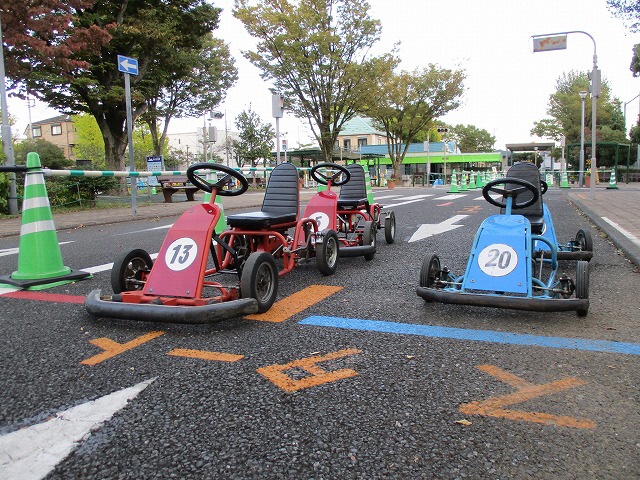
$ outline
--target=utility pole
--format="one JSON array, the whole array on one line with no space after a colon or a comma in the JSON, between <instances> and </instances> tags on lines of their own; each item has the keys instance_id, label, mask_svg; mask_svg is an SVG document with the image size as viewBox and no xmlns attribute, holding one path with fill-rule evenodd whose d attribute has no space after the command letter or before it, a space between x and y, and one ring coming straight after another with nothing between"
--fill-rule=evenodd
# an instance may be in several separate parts
<instances>
[{"instance_id":1,"label":"utility pole","mask_svg":"<svg viewBox=\"0 0 640 480\"><path fill-rule=\"evenodd\" d=\"M11 135L11 128L8 122L8 108L6 96L5 71L1 19L0 20L0 104L2 125L1 126L1 136L3 144L3 150L6 158L5 165L9 167L15 166L15 160ZM10 215L18 215L16 180L15 172L8 172L9 184L8 209Z\"/></svg>"}]
</instances>

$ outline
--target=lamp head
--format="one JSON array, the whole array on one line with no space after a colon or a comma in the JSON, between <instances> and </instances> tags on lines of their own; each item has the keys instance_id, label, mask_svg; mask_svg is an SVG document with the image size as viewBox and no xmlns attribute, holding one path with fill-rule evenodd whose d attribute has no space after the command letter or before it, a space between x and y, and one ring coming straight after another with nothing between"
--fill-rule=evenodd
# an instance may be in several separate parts
<instances>
[{"instance_id":1,"label":"lamp head","mask_svg":"<svg viewBox=\"0 0 640 480\"><path fill-rule=\"evenodd\" d=\"M583 101L586 97L588 92L584 90L583 90L579 92L580 97Z\"/></svg>"}]
</instances>

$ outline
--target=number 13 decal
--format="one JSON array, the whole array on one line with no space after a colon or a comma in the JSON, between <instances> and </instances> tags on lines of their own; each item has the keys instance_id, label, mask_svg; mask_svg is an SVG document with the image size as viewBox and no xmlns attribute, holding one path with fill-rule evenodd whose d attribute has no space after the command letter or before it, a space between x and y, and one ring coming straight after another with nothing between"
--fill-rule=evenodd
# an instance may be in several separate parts
<instances>
[{"instance_id":1,"label":"number 13 decal","mask_svg":"<svg viewBox=\"0 0 640 480\"><path fill-rule=\"evenodd\" d=\"M182 237L172 242L169 246L165 253L164 260L167 267L174 271L181 271L189 267L197 257L198 248L197 245L193 239L186 237Z\"/></svg>"},{"instance_id":2,"label":"number 13 decal","mask_svg":"<svg viewBox=\"0 0 640 480\"><path fill-rule=\"evenodd\" d=\"M518 262L518 258L517 254L513 248L505 244L493 244L484 248L480 253L477 260L480 268L486 275L496 277L508 275L516 268Z\"/></svg>"}]
</instances>

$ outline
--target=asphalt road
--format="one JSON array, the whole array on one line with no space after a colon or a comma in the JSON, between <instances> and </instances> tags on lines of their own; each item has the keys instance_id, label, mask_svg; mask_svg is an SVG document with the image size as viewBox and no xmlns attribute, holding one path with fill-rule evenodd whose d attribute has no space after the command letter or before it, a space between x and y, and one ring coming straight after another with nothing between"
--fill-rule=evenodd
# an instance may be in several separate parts
<instances>
[{"instance_id":1,"label":"asphalt road","mask_svg":"<svg viewBox=\"0 0 640 480\"><path fill-rule=\"evenodd\" d=\"M51 289L26 298L0 297L2 322L0 412L0 478L101 479L128 478L320 479L595 478L627 479L640 477L640 401L638 271L555 189L545 194L561 242L570 240L581 227L593 234L595 255L590 264L590 311L585 318L572 313L538 313L426 303L415 294L422 259L433 251L457 274L464 269L474 234L483 219L497 210L472 192L460 198L442 198L425 189L412 188L376 193L379 203L393 206L397 219L396 243L387 246L380 232L375 259L342 258L334 276L322 277L312 262L281 278L277 299L284 300L310 287L318 302L280 322L237 318L209 325L177 325L92 318L79 301L94 288L110 291L109 270L104 267L88 280ZM78 270L108 264L121 252L139 247L157 253L172 218L64 230L58 234L65 263ZM38 478L34 461L15 478L7 474L18 457L16 433L37 425L61 447L66 440L53 437L61 428L52 420L61 412L94 401L102 412L108 410L99 399L138 385L138 391L119 407L111 396L104 402L115 410L107 419L95 420L92 433L76 440L67 457L44 469ZM461 227L409 243L419 226L444 222L456 215L467 215L456 222ZM0 255L0 272L9 273L17 268L17 255ZM0 250L17 247L17 238L1 238ZM555 339L575 339L573 348L558 348ZM602 346L622 345L623 354L597 350ZM336 288L323 300L315 286ZM188 351L209 352L206 358L187 357ZM36 441L32 439L19 447L26 452ZM573 277L574 263L562 264ZM112 357L98 356L111 348Z\"/></svg>"}]
</instances>

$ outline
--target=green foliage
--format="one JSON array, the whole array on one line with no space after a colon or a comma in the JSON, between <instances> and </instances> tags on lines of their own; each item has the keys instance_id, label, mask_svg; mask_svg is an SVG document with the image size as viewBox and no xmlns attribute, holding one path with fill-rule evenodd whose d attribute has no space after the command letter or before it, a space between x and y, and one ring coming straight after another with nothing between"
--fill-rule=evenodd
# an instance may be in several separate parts
<instances>
[{"instance_id":1,"label":"green foliage","mask_svg":"<svg viewBox=\"0 0 640 480\"><path fill-rule=\"evenodd\" d=\"M549 118L543 119L534 123L531 134L543 138L548 138L559 141L563 135L568 143L575 143L580 141L581 112L582 106L580 91L589 92L589 80L586 72L569 71L557 79L556 92L551 95L547 111ZM603 135L608 138L619 138L623 140L625 136L625 130L620 101L616 98L612 98L608 82L603 77L601 94L597 100L597 134L599 141ZM585 102L585 137L589 138L591 133L592 109L591 97L587 95ZM611 132L622 132L622 137ZM609 127L610 131L604 128Z\"/></svg>"},{"instance_id":2,"label":"green foliage","mask_svg":"<svg viewBox=\"0 0 640 480\"><path fill-rule=\"evenodd\" d=\"M496 138L486 130L478 128L472 125L466 125L458 124L450 129L449 134L449 138L455 141L460 149L463 153L482 152L493 152Z\"/></svg>"},{"instance_id":3,"label":"green foliage","mask_svg":"<svg viewBox=\"0 0 640 480\"><path fill-rule=\"evenodd\" d=\"M42 167L53 169L63 169L74 164L65 157L63 152L59 147L52 143L41 138L35 139L28 139L16 144L14 150L15 163L18 165L25 165L28 153L35 152L39 155Z\"/></svg>"},{"instance_id":4,"label":"green foliage","mask_svg":"<svg viewBox=\"0 0 640 480\"><path fill-rule=\"evenodd\" d=\"M631 32L636 32L640 31L640 3L636 0L607 0L607 4L609 9L615 17L622 19L624 21Z\"/></svg>"},{"instance_id":5,"label":"green foliage","mask_svg":"<svg viewBox=\"0 0 640 480\"><path fill-rule=\"evenodd\" d=\"M271 152L274 146L273 138L275 137L275 132L270 124L264 124L259 115L250 108L240 113L235 120L235 124L239 132L240 139L235 146L235 151L238 158L238 166L242 167L246 161L249 161L254 168L258 163L261 159L265 165L271 159Z\"/></svg>"},{"instance_id":6,"label":"green foliage","mask_svg":"<svg viewBox=\"0 0 640 480\"><path fill-rule=\"evenodd\" d=\"M355 116L365 105L376 103L376 79L392 70L398 62L392 55L370 56L371 47L380 39L380 22L369 17L370 5L364 0L265 0L252 7L250 0L237 0L232 14L242 22L249 33L258 40L255 50L243 52L246 58L262 71L262 77L273 81L275 91L284 95L287 109L299 118L307 119L321 149L324 161L330 161L336 139L344 123Z\"/></svg>"},{"instance_id":7,"label":"green foliage","mask_svg":"<svg viewBox=\"0 0 640 480\"><path fill-rule=\"evenodd\" d=\"M91 161L94 168L101 169L106 169L104 140L97 123L94 117L88 114L72 115L72 121L76 131L77 139L75 150L77 158Z\"/></svg>"},{"instance_id":8,"label":"green foliage","mask_svg":"<svg viewBox=\"0 0 640 480\"><path fill-rule=\"evenodd\" d=\"M7 174L0 173L0 213L5 214L9 213L8 207L9 187L9 179Z\"/></svg>"},{"instance_id":9,"label":"green foliage","mask_svg":"<svg viewBox=\"0 0 640 480\"><path fill-rule=\"evenodd\" d=\"M140 75L130 77L133 114L134 121L148 109L146 99L166 85L168 72L174 71L172 61L181 57L173 52L201 51L210 34L217 26L220 9L200 0L167 1L161 2L150 0L107 0L98 2L90 2L90 6L72 11L72 23L76 28L96 29L106 25L111 39L98 50L85 50L73 57L78 63L73 69L63 68L58 65L43 64L41 68L35 68L22 80L29 90L51 106L65 112L73 113L90 112L96 119L104 139L106 164L108 169L124 169L127 138L125 128L126 113L123 74L118 72L117 54L138 58ZM25 53L18 61L28 65L32 58Z\"/></svg>"},{"instance_id":10,"label":"green foliage","mask_svg":"<svg viewBox=\"0 0 640 480\"><path fill-rule=\"evenodd\" d=\"M630 67L630 69L634 77L636 77L640 76L640 44L636 44L633 49L633 53L632 60Z\"/></svg>"},{"instance_id":11,"label":"green foliage","mask_svg":"<svg viewBox=\"0 0 640 480\"><path fill-rule=\"evenodd\" d=\"M368 104L364 110L383 128L389 140L388 149L396 175L400 175L400 166L410 143L432 125L434 119L460 107L460 98L463 93L465 75L462 70L450 70L430 64L428 68L411 72L402 71L398 74L391 73L379 79L376 91L378 98L376 102Z\"/></svg>"}]
</instances>

